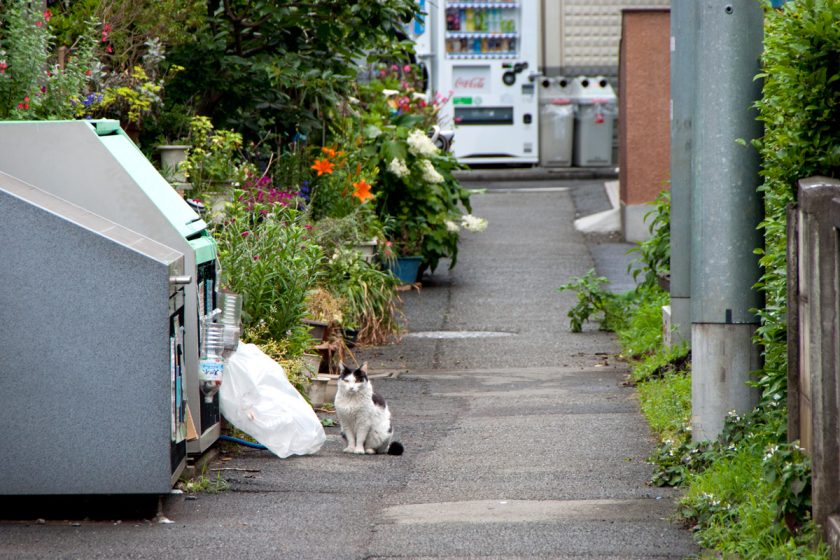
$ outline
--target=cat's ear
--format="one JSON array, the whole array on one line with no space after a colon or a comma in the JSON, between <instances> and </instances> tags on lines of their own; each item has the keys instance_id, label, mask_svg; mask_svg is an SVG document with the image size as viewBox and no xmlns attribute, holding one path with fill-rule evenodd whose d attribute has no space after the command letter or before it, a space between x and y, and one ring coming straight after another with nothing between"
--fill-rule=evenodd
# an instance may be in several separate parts
<instances>
[{"instance_id":1,"label":"cat's ear","mask_svg":"<svg viewBox=\"0 0 840 560\"><path fill-rule=\"evenodd\" d=\"M365 362L363 362L359 369L359 371L360 371L366 375L368 374L368 364L365 360Z\"/></svg>"},{"instance_id":2,"label":"cat's ear","mask_svg":"<svg viewBox=\"0 0 840 560\"><path fill-rule=\"evenodd\" d=\"M340 376L343 376L349 371L345 364L342 362L341 361L339 368L339 372Z\"/></svg>"}]
</instances>

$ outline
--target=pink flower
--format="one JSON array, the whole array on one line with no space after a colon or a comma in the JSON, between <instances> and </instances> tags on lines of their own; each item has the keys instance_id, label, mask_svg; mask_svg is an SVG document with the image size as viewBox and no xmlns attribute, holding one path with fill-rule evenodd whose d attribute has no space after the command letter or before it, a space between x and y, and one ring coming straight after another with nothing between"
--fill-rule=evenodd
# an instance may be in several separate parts
<instances>
[{"instance_id":1,"label":"pink flower","mask_svg":"<svg viewBox=\"0 0 840 560\"><path fill-rule=\"evenodd\" d=\"M411 71L411 66L407 64L403 67L403 71L406 73L412 72Z\"/></svg>"},{"instance_id":2,"label":"pink flower","mask_svg":"<svg viewBox=\"0 0 840 560\"><path fill-rule=\"evenodd\" d=\"M249 236L250 234L250 232L248 231L243 231L241 234L242 237L244 238Z\"/></svg>"},{"instance_id":3,"label":"pink flower","mask_svg":"<svg viewBox=\"0 0 840 560\"><path fill-rule=\"evenodd\" d=\"M399 71L399 67L395 64L394 63L391 67L391 71L393 72L397 72Z\"/></svg>"},{"instance_id":4,"label":"pink flower","mask_svg":"<svg viewBox=\"0 0 840 560\"><path fill-rule=\"evenodd\" d=\"M106 48L106 52L111 53L113 53L113 47L109 44Z\"/></svg>"},{"instance_id":5,"label":"pink flower","mask_svg":"<svg viewBox=\"0 0 840 560\"><path fill-rule=\"evenodd\" d=\"M48 22L52 15L50 10L47 10L43 12L43 14L44 20Z\"/></svg>"},{"instance_id":6,"label":"pink flower","mask_svg":"<svg viewBox=\"0 0 840 560\"><path fill-rule=\"evenodd\" d=\"M260 256L259 255L255 255L253 258L254 261L258 261L260 260Z\"/></svg>"},{"instance_id":7,"label":"pink flower","mask_svg":"<svg viewBox=\"0 0 840 560\"><path fill-rule=\"evenodd\" d=\"M35 22L35 26L39 28L41 28L43 25L43 21L39 20Z\"/></svg>"}]
</instances>

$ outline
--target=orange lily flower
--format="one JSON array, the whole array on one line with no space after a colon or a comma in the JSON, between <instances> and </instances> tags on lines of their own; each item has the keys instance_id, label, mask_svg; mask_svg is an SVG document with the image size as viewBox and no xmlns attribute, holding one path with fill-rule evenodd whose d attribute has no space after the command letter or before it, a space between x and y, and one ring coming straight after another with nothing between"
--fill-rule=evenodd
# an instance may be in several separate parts
<instances>
[{"instance_id":1,"label":"orange lily flower","mask_svg":"<svg viewBox=\"0 0 840 560\"><path fill-rule=\"evenodd\" d=\"M323 147L322 146L321 151L329 157L331 158L335 158L337 154L336 150L332 148L327 147Z\"/></svg>"},{"instance_id":2,"label":"orange lily flower","mask_svg":"<svg viewBox=\"0 0 840 560\"><path fill-rule=\"evenodd\" d=\"M375 197L370 191L371 185L366 182L365 179L361 179L361 180L353 184L354 189L353 196L359 199L362 204L369 200Z\"/></svg>"},{"instance_id":3,"label":"orange lily flower","mask_svg":"<svg viewBox=\"0 0 840 560\"><path fill-rule=\"evenodd\" d=\"M332 174L335 165L325 158L317 158L311 168L317 171L317 175L320 176L324 174Z\"/></svg>"}]
</instances>

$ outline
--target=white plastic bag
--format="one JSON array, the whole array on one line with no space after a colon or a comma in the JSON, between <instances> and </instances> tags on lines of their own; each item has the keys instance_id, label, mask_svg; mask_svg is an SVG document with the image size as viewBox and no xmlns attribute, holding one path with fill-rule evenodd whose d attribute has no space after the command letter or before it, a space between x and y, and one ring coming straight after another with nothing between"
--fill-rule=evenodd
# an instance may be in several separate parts
<instances>
[{"instance_id":1,"label":"white plastic bag","mask_svg":"<svg viewBox=\"0 0 840 560\"><path fill-rule=\"evenodd\" d=\"M220 392L220 412L234 425L254 438L279 457L284 458L294 454L301 455L317 453L325 441L326 436L319 419L313 409L290 383L282 367L253 344L240 343L237 349L226 362Z\"/></svg>"}]
</instances>

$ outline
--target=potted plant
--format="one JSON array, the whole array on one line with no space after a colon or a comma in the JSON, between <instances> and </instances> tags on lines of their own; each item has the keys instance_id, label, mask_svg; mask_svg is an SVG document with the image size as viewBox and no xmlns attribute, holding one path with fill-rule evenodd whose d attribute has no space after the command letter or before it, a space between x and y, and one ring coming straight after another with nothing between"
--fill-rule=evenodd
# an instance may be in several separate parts
<instances>
[{"instance_id":1,"label":"potted plant","mask_svg":"<svg viewBox=\"0 0 840 560\"><path fill-rule=\"evenodd\" d=\"M365 204L359 206L350 213L342 217L325 217L313 223L312 232L313 240L321 246L325 254L331 255L341 248L350 248L359 253L366 262L372 262L380 239L384 237L383 230L374 211L370 205Z\"/></svg>"},{"instance_id":2,"label":"potted plant","mask_svg":"<svg viewBox=\"0 0 840 560\"><path fill-rule=\"evenodd\" d=\"M255 175L254 167L243 159L240 154L243 140L241 134L230 130L215 129L209 118L204 116L196 116L191 119L188 140L190 145L186 159L179 164L176 170L191 184L191 194L195 197L202 196L205 207L209 210L211 219L223 215L225 204L233 200L234 189L243 186L249 176Z\"/></svg>"}]
</instances>

